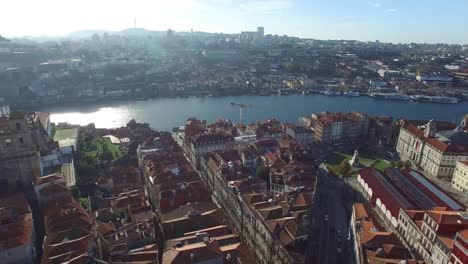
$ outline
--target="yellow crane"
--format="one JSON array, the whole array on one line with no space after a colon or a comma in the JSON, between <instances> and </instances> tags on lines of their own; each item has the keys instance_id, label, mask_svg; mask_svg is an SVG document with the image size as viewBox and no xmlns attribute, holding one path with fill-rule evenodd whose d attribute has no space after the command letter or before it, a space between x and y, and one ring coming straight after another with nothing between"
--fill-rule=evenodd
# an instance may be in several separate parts
<instances>
[{"instance_id":1,"label":"yellow crane","mask_svg":"<svg viewBox=\"0 0 468 264\"><path fill-rule=\"evenodd\" d=\"M244 109L252 107L251 105L244 104L240 103L230 102L231 106L235 106L239 107L239 112L240 110L239 115L240 125L242 126L243 122L242 124L243 118L243 111Z\"/></svg>"}]
</instances>

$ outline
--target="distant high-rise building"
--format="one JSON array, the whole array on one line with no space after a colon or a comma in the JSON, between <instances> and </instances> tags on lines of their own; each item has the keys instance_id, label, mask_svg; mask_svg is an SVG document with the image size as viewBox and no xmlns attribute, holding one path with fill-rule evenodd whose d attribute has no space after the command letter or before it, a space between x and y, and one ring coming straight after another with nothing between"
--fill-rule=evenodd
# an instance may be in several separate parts
<instances>
[{"instance_id":1,"label":"distant high-rise building","mask_svg":"<svg viewBox=\"0 0 468 264\"><path fill-rule=\"evenodd\" d=\"M257 27L257 33L259 38L263 38L264 36L264 27Z\"/></svg>"}]
</instances>

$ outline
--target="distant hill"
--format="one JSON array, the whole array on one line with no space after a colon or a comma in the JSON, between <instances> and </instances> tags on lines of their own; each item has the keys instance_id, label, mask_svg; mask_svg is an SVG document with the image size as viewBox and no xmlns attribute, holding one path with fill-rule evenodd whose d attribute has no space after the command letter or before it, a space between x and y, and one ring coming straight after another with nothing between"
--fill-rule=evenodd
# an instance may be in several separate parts
<instances>
[{"instance_id":1,"label":"distant hill","mask_svg":"<svg viewBox=\"0 0 468 264\"><path fill-rule=\"evenodd\" d=\"M110 35L114 35L131 36L135 37L158 36L162 36L166 34L166 31L153 31L142 28L129 28L121 31L95 30L82 30L73 32L66 36L66 37L71 38L89 38L93 36L95 34L101 35L106 33Z\"/></svg>"},{"instance_id":2,"label":"distant hill","mask_svg":"<svg viewBox=\"0 0 468 264\"><path fill-rule=\"evenodd\" d=\"M0 35L0 42L8 42L11 41L5 38Z\"/></svg>"}]
</instances>

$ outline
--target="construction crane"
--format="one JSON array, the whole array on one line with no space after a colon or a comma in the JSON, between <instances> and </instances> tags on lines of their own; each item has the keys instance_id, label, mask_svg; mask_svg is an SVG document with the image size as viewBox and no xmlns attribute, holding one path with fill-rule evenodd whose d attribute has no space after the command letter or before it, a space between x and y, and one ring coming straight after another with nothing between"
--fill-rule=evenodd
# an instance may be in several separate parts
<instances>
[{"instance_id":1,"label":"construction crane","mask_svg":"<svg viewBox=\"0 0 468 264\"><path fill-rule=\"evenodd\" d=\"M240 110L239 115L240 125L242 126L243 122L242 124L243 118L243 110L247 108L250 108L251 106L252 105L248 105L239 103L231 102L231 106L235 106L239 107L239 112Z\"/></svg>"}]
</instances>

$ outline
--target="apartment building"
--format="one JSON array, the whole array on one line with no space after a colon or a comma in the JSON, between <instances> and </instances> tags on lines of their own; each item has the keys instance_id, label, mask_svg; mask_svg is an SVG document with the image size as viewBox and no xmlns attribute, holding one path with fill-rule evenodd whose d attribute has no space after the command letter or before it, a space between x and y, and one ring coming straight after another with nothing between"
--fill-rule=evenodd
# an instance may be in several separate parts
<instances>
[{"instance_id":1,"label":"apartment building","mask_svg":"<svg viewBox=\"0 0 468 264\"><path fill-rule=\"evenodd\" d=\"M323 112L321 113L315 113L311 115L311 126L315 133L315 141L323 145L339 142L348 141L352 142L358 140L363 136L367 134L369 123L368 117L364 114L356 112L348 113L337 113Z\"/></svg>"},{"instance_id":2,"label":"apartment building","mask_svg":"<svg viewBox=\"0 0 468 264\"><path fill-rule=\"evenodd\" d=\"M468 133L458 128L451 130L439 130L437 122L431 120L424 125L417 126L409 121L401 127L397 143L396 149L401 159L410 161L413 165L422 169L432 175L441 178L451 179L453 175L455 167L457 161L463 161L468 160Z\"/></svg>"},{"instance_id":3,"label":"apartment building","mask_svg":"<svg viewBox=\"0 0 468 264\"><path fill-rule=\"evenodd\" d=\"M464 160L466 161L457 161L451 183L452 183L452 187L459 190L468 195L468 160Z\"/></svg>"}]
</instances>

